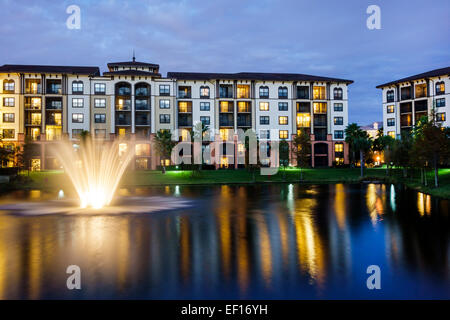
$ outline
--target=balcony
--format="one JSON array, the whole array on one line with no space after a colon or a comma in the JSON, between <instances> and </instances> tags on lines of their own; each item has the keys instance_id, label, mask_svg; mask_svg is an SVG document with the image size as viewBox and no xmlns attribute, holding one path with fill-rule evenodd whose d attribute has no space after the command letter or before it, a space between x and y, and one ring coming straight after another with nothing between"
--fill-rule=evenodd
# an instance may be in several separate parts
<instances>
[{"instance_id":1,"label":"balcony","mask_svg":"<svg viewBox=\"0 0 450 320\"><path fill-rule=\"evenodd\" d=\"M427 100L422 100L420 101L416 101L414 102L414 106L415 112L427 111L428 107L427 106Z\"/></svg>"},{"instance_id":2,"label":"balcony","mask_svg":"<svg viewBox=\"0 0 450 320\"><path fill-rule=\"evenodd\" d=\"M401 88L401 100L408 100L412 98L412 92L411 87L403 87L405 88Z\"/></svg>"},{"instance_id":3,"label":"balcony","mask_svg":"<svg viewBox=\"0 0 450 320\"><path fill-rule=\"evenodd\" d=\"M410 114L405 114L407 115L401 115L400 123L401 127L411 127L412 123L412 118Z\"/></svg>"},{"instance_id":4,"label":"balcony","mask_svg":"<svg viewBox=\"0 0 450 320\"><path fill-rule=\"evenodd\" d=\"M238 109L238 113L250 113L251 111L251 107L250 102L244 101L240 101L237 103Z\"/></svg>"},{"instance_id":5,"label":"balcony","mask_svg":"<svg viewBox=\"0 0 450 320\"><path fill-rule=\"evenodd\" d=\"M60 98L47 98L46 101L46 109L49 110L62 110L62 99Z\"/></svg>"},{"instance_id":6,"label":"balcony","mask_svg":"<svg viewBox=\"0 0 450 320\"><path fill-rule=\"evenodd\" d=\"M308 102L299 102L296 104L297 110L297 112L302 113L310 113L310 103Z\"/></svg>"},{"instance_id":7,"label":"balcony","mask_svg":"<svg viewBox=\"0 0 450 320\"><path fill-rule=\"evenodd\" d=\"M327 133L326 129L315 129L314 131L315 141L326 141L327 139Z\"/></svg>"},{"instance_id":8,"label":"balcony","mask_svg":"<svg viewBox=\"0 0 450 320\"><path fill-rule=\"evenodd\" d=\"M181 113L192 113L192 102L188 101L179 101L178 104L178 112Z\"/></svg>"},{"instance_id":9,"label":"balcony","mask_svg":"<svg viewBox=\"0 0 450 320\"><path fill-rule=\"evenodd\" d=\"M309 99L309 87L307 86L298 86L297 89L297 96L296 94L297 99Z\"/></svg>"},{"instance_id":10,"label":"balcony","mask_svg":"<svg viewBox=\"0 0 450 320\"><path fill-rule=\"evenodd\" d=\"M146 97L150 96L150 89L146 86L138 86L140 87L136 87L135 91L135 95L138 97Z\"/></svg>"},{"instance_id":11,"label":"balcony","mask_svg":"<svg viewBox=\"0 0 450 320\"><path fill-rule=\"evenodd\" d=\"M238 114L237 117L237 126L240 127L251 127L251 115L249 114Z\"/></svg>"},{"instance_id":12,"label":"balcony","mask_svg":"<svg viewBox=\"0 0 450 320\"><path fill-rule=\"evenodd\" d=\"M116 127L117 125L122 126L130 126L131 124L131 120L127 119L118 119L116 122Z\"/></svg>"},{"instance_id":13,"label":"balcony","mask_svg":"<svg viewBox=\"0 0 450 320\"><path fill-rule=\"evenodd\" d=\"M150 104L148 100L136 99L135 104L136 111L149 111L150 109Z\"/></svg>"},{"instance_id":14,"label":"balcony","mask_svg":"<svg viewBox=\"0 0 450 320\"><path fill-rule=\"evenodd\" d=\"M58 95L62 94L62 89L61 80L47 80L46 93L47 94L58 94Z\"/></svg>"},{"instance_id":15,"label":"balcony","mask_svg":"<svg viewBox=\"0 0 450 320\"><path fill-rule=\"evenodd\" d=\"M222 127L234 127L234 119L233 114L220 114L219 117L219 126Z\"/></svg>"},{"instance_id":16,"label":"balcony","mask_svg":"<svg viewBox=\"0 0 450 320\"><path fill-rule=\"evenodd\" d=\"M222 98L233 98L233 86L231 85L220 85L219 90L219 97Z\"/></svg>"},{"instance_id":17,"label":"balcony","mask_svg":"<svg viewBox=\"0 0 450 320\"><path fill-rule=\"evenodd\" d=\"M132 106L131 100L127 99L127 100L122 99L118 99L117 98L115 107L116 111L130 111L131 109L131 104Z\"/></svg>"},{"instance_id":18,"label":"balcony","mask_svg":"<svg viewBox=\"0 0 450 320\"><path fill-rule=\"evenodd\" d=\"M149 126L150 124L150 116L145 114L141 116L140 115L136 115L135 121L135 125L138 126Z\"/></svg>"},{"instance_id":19,"label":"balcony","mask_svg":"<svg viewBox=\"0 0 450 320\"><path fill-rule=\"evenodd\" d=\"M192 127L192 115L190 114L179 114L178 117L178 126L181 127Z\"/></svg>"},{"instance_id":20,"label":"balcony","mask_svg":"<svg viewBox=\"0 0 450 320\"><path fill-rule=\"evenodd\" d=\"M180 86L178 89L178 98L191 98L191 87L189 86Z\"/></svg>"},{"instance_id":21,"label":"balcony","mask_svg":"<svg viewBox=\"0 0 450 320\"><path fill-rule=\"evenodd\" d=\"M408 103L401 103L400 106L400 112L401 114L406 113L411 113L412 111L412 103L410 102L406 102Z\"/></svg>"}]
</instances>

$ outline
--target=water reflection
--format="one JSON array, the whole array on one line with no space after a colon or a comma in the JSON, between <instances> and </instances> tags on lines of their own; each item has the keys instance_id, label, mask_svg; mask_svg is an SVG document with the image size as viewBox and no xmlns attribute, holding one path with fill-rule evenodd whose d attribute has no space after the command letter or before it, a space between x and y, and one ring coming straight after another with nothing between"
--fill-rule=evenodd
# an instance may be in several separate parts
<instances>
[{"instance_id":1,"label":"water reflection","mask_svg":"<svg viewBox=\"0 0 450 320\"><path fill-rule=\"evenodd\" d=\"M365 287L365 268L370 264L378 264L383 271L386 286L380 298L434 297L449 298L449 240L448 201L435 199L426 195L388 185L346 185L302 186L292 184L278 185L199 187L176 187L120 189L121 194L171 197L176 194L195 203L194 207L174 210L160 214L53 216L28 217L0 214L0 298L154 298L373 298ZM73 263L82 268L82 291L73 292L66 289L66 267ZM45 197L32 193L16 195L18 200Z\"/></svg>"}]
</instances>

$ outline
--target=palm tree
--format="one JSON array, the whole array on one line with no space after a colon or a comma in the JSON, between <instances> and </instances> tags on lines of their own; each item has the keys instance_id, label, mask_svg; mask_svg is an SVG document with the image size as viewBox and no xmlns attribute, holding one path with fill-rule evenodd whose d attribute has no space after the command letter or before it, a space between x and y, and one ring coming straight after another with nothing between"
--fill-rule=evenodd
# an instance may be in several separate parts
<instances>
[{"instance_id":1,"label":"palm tree","mask_svg":"<svg viewBox=\"0 0 450 320\"><path fill-rule=\"evenodd\" d=\"M201 153L200 154L200 159L201 161L198 167L194 165L194 167L200 169L198 170L202 170L203 158L203 154L201 146L201 144L203 140L204 134L208 132L210 127L206 125L202 122L198 122L193 128L193 132L192 139L195 144L198 140L200 143L200 150L196 150ZM194 146L194 151L195 153L196 149Z\"/></svg>"},{"instance_id":2,"label":"palm tree","mask_svg":"<svg viewBox=\"0 0 450 320\"><path fill-rule=\"evenodd\" d=\"M172 150L175 145L176 142L172 140L172 135L170 131L168 130L161 130L156 133L155 138L155 148L158 153L162 159L162 172L164 175L166 171L165 162L166 159L170 158Z\"/></svg>"},{"instance_id":3,"label":"palm tree","mask_svg":"<svg viewBox=\"0 0 450 320\"><path fill-rule=\"evenodd\" d=\"M365 132L363 134L355 139L354 138L353 145L355 150L359 150L360 155L360 159L361 165L360 164L361 170L361 179L364 175L365 154L371 149L372 145L372 140L370 136Z\"/></svg>"},{"instance_id":4,"label":"palm tree","mask_svg":"<svg viewBox=\"0 0 450 320\"><path fill-rule=\"evenodd\" d=\"M356 153L357 149L356 149L354 144L357 138L361 136L363 131L360 128L356 123L351 123L346 127L345 132L345 142L349 145L351 152L351 157L352 157L351 161L352 165L354 165L356 161Z\"/></svg>"}]
</instances>

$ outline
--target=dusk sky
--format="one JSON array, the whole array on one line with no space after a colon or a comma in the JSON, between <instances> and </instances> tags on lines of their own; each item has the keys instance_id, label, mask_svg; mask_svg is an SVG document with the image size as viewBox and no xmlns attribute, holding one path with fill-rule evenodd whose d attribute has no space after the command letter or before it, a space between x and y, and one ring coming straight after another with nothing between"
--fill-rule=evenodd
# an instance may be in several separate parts
<instances>
[{"instance_id":1,"label":"dusk sky","mask_svg":"<svg viewBox=\"0 0 450 320\"><path fill-rule=\"evenodd\" d=\"M363 125L382 120L381 92L375 85L438 68L450 66L450 0L421 1L411 0L393 1L372 0L320 1L313 0L277 1L264 0L252 1L238 0L216 1L195 0L191 1L116 1L112 0L84 1L77 0L65 1L43 0L38 1L12 0L0 0L2 15L0 22L0 64L38 64L99 66L105 72L107 62L129 61L135 48L137 61L157 63L164 77L168 71L228 72L276 72L301 73L350 79L356 82L349 87L349 120ZM73 3L81 8L81 30L71 30L66 27L66 8ZM369 30L366 26L368 5L378 5L381 9L381 30Z\"/></svg>"}]
</instances>

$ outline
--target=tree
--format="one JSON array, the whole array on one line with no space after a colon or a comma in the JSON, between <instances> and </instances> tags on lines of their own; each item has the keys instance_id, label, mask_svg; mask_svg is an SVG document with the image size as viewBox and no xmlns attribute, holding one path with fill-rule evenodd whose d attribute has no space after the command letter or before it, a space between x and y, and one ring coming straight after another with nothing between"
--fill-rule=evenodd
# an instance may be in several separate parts
<instances>
[{"instance_id":1,"label":"tree","mask_svg":"<svg viewBox=\"0 0 450 320\"><path fill-rule=\"evenodd\" d=\"M362 136L363 136L363 132L359 126L355 123L351 123L346 127L345 132L345 142L347 142L349 146L351 158L351 162L353 166L355 165L356 161L356 152L359 151L355 147L355 143L356 139Z\"/></svg>"},{"instance_id":2,"label":"tree","mask_svg":"<svg viewBox=\"0 0 450 320\"><path fill-rule=\"evenodd\" d=\"M377 152L382 153L383 153L384 160L386 165L386 175L390 174L389 173L389 169L392 159L391 152L391 148L394 141L392 137L388 135L384 135L383 130L384 129L380 129L377 133L377 137L374 139L372 149Z\"/></svg>"},{"instance_id":3,"label":"tree","mask_svg":"<svg viewBox=\"0 0 450 320\"><path fill-rule=\"evenodd\" d=\"M202 145L201 140L202 142L205 133L209 131L209 127L202 122L198 122L193 128L193 134L191 139L194 145L196 141L200 141L200 147L198 151L200 152L200 157L201 161L199 165L194 164L194 168L199 169L197 170L202 170L203 158ZM195 145L194 147L194 153L196 150Z\"/></svg>"},{"instance_id":4,"label":"tree","mask_svg":"<svg viewBox=\"0 0 450 320\"><path fill-rule=\"evenodd\" d=\"M395 166L403 168L403 177L406 178L408 174L407 169L411 163L410 158L410 152L412 148L413 142L411 133L407 131L401 133L401 138L394 141L392 148L392 159Z\"/></svg>"},{"instance_id":5,"label":"tree","mask_svg":"<svg viewBox=\"0 0 450 320\"><path fill-rule=\"evenodd\" d=\"M353 140L353 144L354 150L358 150L360 155L361 178L362 177L364 176L364 170L365 156L370 150L372 146L372 139L366 132L362 131L365 132L358 137L357 137Z\"/></svg>"},{"instance_id":6,"label":"tree","mask_svg":"<svg viewBox=\"0 0 450 320\"><path fill-rule=\"evenodd\" d=\"M448 134L448 129L443 129L435 120L435 115L433 111L429 120L423 118L415 131L414 147L413 149L418 153L417 156L425 162L428 160L433 165L434 173L435 187L439 187L439 176L438 172L439 164L448 160L450 156L450 138Z\"/></svg>"},{"instance_id":7,"label":"tree","mask_svg":"<svg viewBox=\"0 0 450 320\"><path fill-rule=\"evenodd\" d=\"M303 173L302 168L306 168L309 164L310 157L311 153L311 145L310 136L305 129L300 129L300 131L293 140L292 149L293 147L293 152L296 156L297 166L300 170L300 180L303 180Z\"/></svg>"},{"instance_id":8,"label":"tree","mask_svg":"<svg viewBox=\"0 0 450 320\"><path fill-rule=\"evenodd\" d=\"M290 148L288 142L284 139L282 139L279 144L279 165L283 167L283 179L285 179L285 170L286 168L289 164L289 154Z\"/></svg>"},{"instance_id":9,"label":"tree","mask_svg":"<svg viewBox=\"0 0 450 320\"><path fill-rule=\"evenodd\" d=\"M162 159L162 172L164 175L166 171L165 162L166 159L170 159L171 153L176 143L176 142L172 140L172 135L170 131L168 130L161 130L156 133L155 138L155 148L157 152Z\"/></svg>"}]
</instances>

